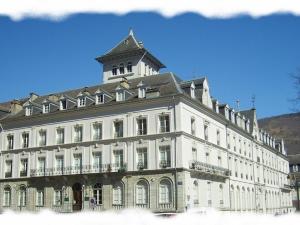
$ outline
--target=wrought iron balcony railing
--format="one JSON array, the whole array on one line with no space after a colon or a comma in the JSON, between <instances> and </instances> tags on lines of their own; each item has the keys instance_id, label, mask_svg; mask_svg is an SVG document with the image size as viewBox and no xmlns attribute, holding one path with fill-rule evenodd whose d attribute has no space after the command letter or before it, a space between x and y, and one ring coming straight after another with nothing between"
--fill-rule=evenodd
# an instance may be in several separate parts
<instances>
[{"instance_id":1,"label":"wrought iron balcony railing","mask_svg":"<svg viewBox=\"0 0 300 225\"><path fill-rule=\"evenodd\" d=\"M230 171L227 169L222 167L216 166L209 164L192 160L194 161L190 161L190 169L192 169L205 173L207 173L222 176L230 176Z\"/></svg>"},{"instance_id":2,"label":"wrought iron balcony railing","mask_svg":"<svg viewBox=\"0 0 300 225\"><path fill-rule=\"evenodd\" d=\"M59 167L40 169L33 169L29 172L31 177L48 176L64 175L81 174L97 173L114 172L125 172L127 171L127 167L125 163L121 164L111 164L87 165L77 166Z\"/></svg>"},{"instance_id":3,"label":"wrought iron balcony railing","mask_svg":"<svg viewBox=\"0 0 300 225\"><path fill-rule=\"evenodd\" d=\"M5 178L9 178L12 177L12 172L10 170L9 172L5 172Z\"/></svg>"},{"instance_id":4,"label":"wrought iron balcony railing","mask_svg":"<svg viewBox=\"0 0 300 225\"><path fill-rule=\"evenodd\" d=\"M171 167L171 162L167 160L161 160L159 164L160 168L164 168Z\"/></svg>"}]
</instances>

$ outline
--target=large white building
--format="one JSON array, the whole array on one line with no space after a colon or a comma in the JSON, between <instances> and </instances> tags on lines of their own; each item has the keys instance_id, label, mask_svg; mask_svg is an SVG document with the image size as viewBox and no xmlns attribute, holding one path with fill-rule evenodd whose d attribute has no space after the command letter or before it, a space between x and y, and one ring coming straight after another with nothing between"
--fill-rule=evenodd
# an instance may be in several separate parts
<instances>
[{"instance_id":1,"label":"large white building","mask_svg":"<svg viewBox=\"0 0 300 225\"><path fill-rule=\"evenodd\" d=\"M259 129L255 109L239 111L219 102L211 97L207 77L186 81L171 73L159 74L160 69L165 66L138 42L131 31L118 45L96 60L103 64L103 84L42 96L32 93L27 98L0 104L0 209L26 210L35 211L45 207L61 212L91 209L97 210L120 209L127 207L138 207L147 208L155 212L181 212L192 207L214 207L223 210L279 213L292 211L291 190L287 178L289 167L284 147L283 141L279 141Z\"/></svg>"}]
</instances>

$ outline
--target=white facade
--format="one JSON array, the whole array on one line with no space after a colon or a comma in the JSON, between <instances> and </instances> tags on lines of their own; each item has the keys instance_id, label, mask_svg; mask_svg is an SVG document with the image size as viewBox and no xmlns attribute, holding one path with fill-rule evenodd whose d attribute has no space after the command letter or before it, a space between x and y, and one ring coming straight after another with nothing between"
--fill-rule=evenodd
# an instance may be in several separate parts
<instances>
[{"instance_id":1,"label":"white facade","mask_svg":"<svg viewBox=\"0 0 300 225\"><path fill-rule=\"evenodd\" d=\"M180 81L172 74L157 74L163 65L151 55L132 53L144 48L119 50L117 46L111 51L118 51L101 58L104 63L103 76L104 84L97 87L93 87L48 97L31 95L25 102L20 103L12 102L10 113L1 119L0 148L0 208L36 210L45 207L67 211L95 208L99 210L112 208L117 209L127 207L143 207L155 211L174 211L178 212L194 207L214 207L223 210L279 213L292 211L291 191L287 177L289 169L283 143L276 144L275 139L258 129L255 109L239 112L235 112L226 105L220 106L210 96L207 78L190 81ZM131 72L126 72L128 61L132 64ZM120 74L120 63L124 63L125 71ZM117 72L113 74L113 65L118 65ZM132 33L127 37L137 43ZM142 87L147 87L143 94ZM124 40L124 45L130 44ZM118 97L119 92L124 95ZM99 93L106 95L99 97ZM144 70L147 63L148 69Z\"/></svg>"}]
</instances>

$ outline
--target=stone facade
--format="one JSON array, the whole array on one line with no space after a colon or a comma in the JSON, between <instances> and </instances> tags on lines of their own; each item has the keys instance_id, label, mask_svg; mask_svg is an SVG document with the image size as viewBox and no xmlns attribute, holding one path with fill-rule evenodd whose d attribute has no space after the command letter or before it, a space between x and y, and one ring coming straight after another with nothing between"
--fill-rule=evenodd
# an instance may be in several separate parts
<instances>
[{"instance_id":1,"label":"stone facade","mask_svg":"<svg viewBox=\"0 0 300 225\"><path fill-rule=\"evenodd\" d=\"M184 81L172 73L159 74L159 69L165 66L147 51L131 32L124 40L106 54L96 59L103 64L103 84L45 96L39 96L33 93L28 98L1 105L4 110L0 118L0 209L5 209L37 211L43 208L50 208L59 212L69 212L81 210L97 210L120 209L132 207L147 208L154 212L182 212L190 208L201 207L213 207L222 210L280 213L292 211L291 190L287 177L288 173L288 164L283 141L279 141L260 130L257 122L255 109L236 111L226 104L221 105L211 97L207 78Z\"/></svg>"}]
</instances>

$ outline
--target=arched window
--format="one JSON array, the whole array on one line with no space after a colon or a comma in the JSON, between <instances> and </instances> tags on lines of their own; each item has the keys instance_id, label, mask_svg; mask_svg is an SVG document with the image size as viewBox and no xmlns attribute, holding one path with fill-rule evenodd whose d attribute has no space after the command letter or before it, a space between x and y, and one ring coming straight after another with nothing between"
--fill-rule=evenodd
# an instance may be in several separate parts
<instances>
[{"instance_id":1,"label":"arched window","mask_svg":"<svg viewBox=\"0 0 300 225\"><path fill-rule=\"evenodd\" d=\"M95 204L97 205L101 205L102 203L102 184L98 183L97 182L94 186L93 191L93 196L95 200Z\"/></svg>"},{"instance_id":2,"label":"arched window","mask_svg":"<svg viewBox=\"0 0 300 225\"><path fill-rule=\"evenodd\" d=\"M21 186L19 190L18 206L24 206L22 207L26 206L27 196L26 192L26 188L25 186Z\"/></svg>"},{"instance_id":3,"label":"arched window","mask_svg":"<svg viewBox=\"0 0 300 225\"><path fill-rule=\"evenodd\" d=\"M221 183L219 186L219 195L220 203L220 207L223 207L224 203L224 197L223 186Z\"/></svg>"},{"instance_id":4,"label":"arched window","mask_svg":"<svg viewBox=\"0 0 300 225\"><path fill-rule=\"evenodd\" d=\"M119 70L120 74L124 74L124 64L122 62L119 67Z\"/></svg>"},{"instance_id":5,"label":"arched window","mask_svg":"<svg viewBox=\"0 0 300 225\"><path fill-rule=\"evenodd\" d=\"M113 187L113 205L122 205L123 203L123 185L119 182L120 183L116 183Z\"/></svg>"},{"instance_id":6,"label":"arched window","mask_svg":"<svg viewBox=\"0 0 300 225\"><path fill-rule=\"evenodd\" d=\"M160 204L164 204L171 203L172 201L172 192L171 183L168 179L164 179L160 181L159 188L159 202Z\"/></svg>"},{"instance_id":7,"label":"arched window","mask_svg":"<svg viewBox=\"0 0 300 225\"><path fill-rule=\"evenodd\" d=\"M199 195L198 182L195 180L193 184L193 195L194 205L196 208L199 204Z\"/></svg>"},{"instance_id":8,"label":"arched window","mask_svg":"<svg viewBox=\"0 0 300 225\"><path fill-rule=\"evenodd\" d=\"M235 197L234 186L231 186L230 191L230 195L231 209L234 210L235 210Z\"/></svg>"},{"instance_id":9,"label":"arched window","mask_svg":"<svg viewBox=\"0 0 300 225\"><path fill-rule=\"evenodd\" d=\"M7 185L4 189L3 204L4 207L9 207L11 204L11 188L8 186Z\"/></svg>"},{"instance_id":10,"label":"arched window","mask_svg":"<svg viewBox=\"0 0 300 225\"><path fill-rule=\"evenodd\" d=\"M240 189L238 185L237 187L236 195L237 205L237 210L240 210L241 208L241 202L240 193Z\"/></svg>"},{"instance_id":11,"label":"arched window","mask_svg":"<svg viewBox=\"0 0 300 225\"><path fill-rule=\"evenodd\" d=\"M131 73L132 71L132 64L133 63L129 62L127 64L127 73Z\"/></svg>"},{"instance_id":12,"label":"arched window","mask_svg":"<svg viewBox=\"0 0 300 225\"><path fill-rule=\"evenodd\" d=\"M112 69L112 75L117 75L117 66L115 64Z\"/></svg>"},{"instance_id":13,"label":"arched window","mask_svg":"<svg viewBox=\"0 0 300 225\"><path fill-rule=\"evenodd\" d=\"M138 182L136 186L136 204L139 205L143 205L148 204L148 183L146 181L142 180L138 181Z\"/></svg>"}]
</instances>

